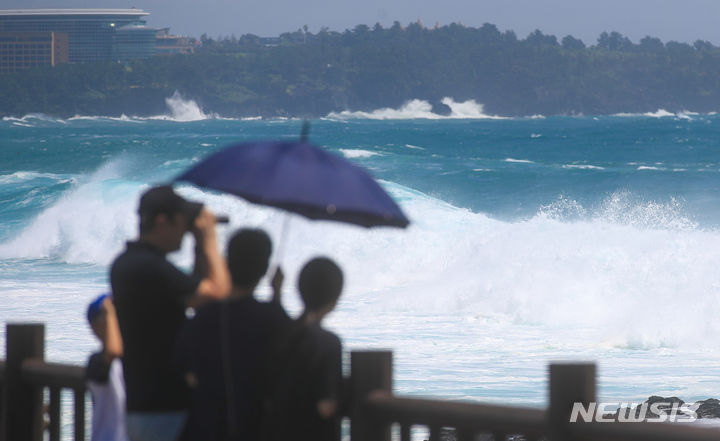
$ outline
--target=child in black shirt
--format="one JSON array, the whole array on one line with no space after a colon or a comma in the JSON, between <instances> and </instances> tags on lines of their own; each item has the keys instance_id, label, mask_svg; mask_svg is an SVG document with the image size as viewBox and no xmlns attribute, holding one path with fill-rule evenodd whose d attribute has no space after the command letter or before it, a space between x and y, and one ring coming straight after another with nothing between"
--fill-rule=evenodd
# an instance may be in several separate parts
<instances>
[{"instance_id":1,"label":"child in black shirt","mask_svg":"<svg viewBox=\"0 0 720 441\"><path fill-rule=\"evenodd\" d=\"M322 328L321 323L324 317L334 309L343 287L343 275L341 269L329 258L315 258L306 264L300 273L299 288L305 307L304 311L278 345L278 349L272 363L272 377L267 381L271 390L268 396L266 434L268 439L274 441L334 441L340 439L340 395L342 378L341 363L341 340L333 333Z\"/></svg>"}]
</instances>

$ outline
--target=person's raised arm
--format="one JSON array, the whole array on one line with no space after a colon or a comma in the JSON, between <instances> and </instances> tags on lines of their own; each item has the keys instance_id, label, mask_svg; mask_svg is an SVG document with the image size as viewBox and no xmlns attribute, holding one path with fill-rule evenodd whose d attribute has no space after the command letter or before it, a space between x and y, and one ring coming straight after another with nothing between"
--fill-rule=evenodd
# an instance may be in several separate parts
<instances>
[{"instance_id":1,"label":"person's raised arm","mask_svg":"<svg viewBox=\"0 0 720 441\"><path fill-rule=\"evenodd\" d=\"M104 361L108 364L115 358L119 358L123 356L123 344L116 313L114 305L111 297L107 296L102 302L102 306L105 311L105 322L106 328L103 345L104 349L103 354Z\"/></svg>"},{"instance_id":2,"label":"person's raised arm","mask_svg":"<svg viewBox=\"0 0 720 441\"><path fill-rule=\"evenodd\" d=\"M272 302L276 303L281 305L282 290L282 286L284 281L284 274L279 264L276 269L275 273L271 281L271 285L273 290Z\"/></svg>"},{"instance_id":3,"label":"person's raised arm","mask_svg":"<svg viewBox=\"0 0 720 441\"><path fill-rule=\"evenodd\" d=\"M205 208L203 208L195 221L193 232L196 242L196 265L197 269L207 273L200 282L196 291L197 296L219 299L227 298L232 287L230 275L225 260L220 254L218 248L215 230L215 216Z\"/></svg>"}]
</instances>

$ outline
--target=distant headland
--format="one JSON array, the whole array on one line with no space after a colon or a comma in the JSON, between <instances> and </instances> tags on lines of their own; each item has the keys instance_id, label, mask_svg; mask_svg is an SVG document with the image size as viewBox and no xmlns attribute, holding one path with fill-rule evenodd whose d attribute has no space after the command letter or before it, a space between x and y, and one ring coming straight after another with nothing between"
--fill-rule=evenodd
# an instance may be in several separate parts
<instances>
[{"instance_id":1,"label":"distant headland","mask_svg":"<svg viewBox=\"0 0 720 441\"><path fill-rule=\"evenodd\" d=\"M41 67L0 75L0 116L21 116L35 111L63 117L78 115L153 115L164 112L166 99L176 91L198 103L204 112L231 117L322 117L334 112L397 108L414 99L430 102L433 112L441 115L451 110L441 101L447 96L458 102L473 100L489 115L510 116L639 113L658 110L708 112L720 111L720 48L706 41L696 41L693 45L646 37L636 43L616 32L603 32L592 46L569 35L561 39L537 30L521 40L511 31L500 32L492 23L476 28L456 24L429 28L418 22L404 26L397 22L390 27L360 25L341 33L323 29L314 34L303 29L268 39L252 35L213 39L203 35L194 53L168 55L123 62L102 62Z\"/></svg>"}]
</instances>

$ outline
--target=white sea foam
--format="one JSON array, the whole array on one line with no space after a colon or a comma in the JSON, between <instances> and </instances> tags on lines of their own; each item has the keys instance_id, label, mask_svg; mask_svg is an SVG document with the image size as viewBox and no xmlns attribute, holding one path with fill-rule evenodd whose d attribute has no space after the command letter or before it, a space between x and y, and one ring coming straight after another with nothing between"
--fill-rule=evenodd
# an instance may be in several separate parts
<instances>
[{"instance_id":1,"label":"white sea foam","mask_svg":"<svg viewBox=\"0 0 720 441\"><path fill-rule=\"evenodd\" d=\"M127 170L128 164L119 159L106 164L93 174L67 192L54 204L38 215L28 227L13 239L0 245L0 258L49 258L71 263L89 263L104 264L111 258L107 252L113 248L105 248L135 230L135 223L127 212L128 208L136 204L128 193L128 184L117 181Z\"/></svg>"},{"instance_id":2,"label":"white sea foam","mask_svg":"<svg viewBox=\"0 0 720 441\"><path fill-rule=\"evenodd\" d=\"M382 155L379 153L361 149L340 149L340 151L344 157L351 159L365 158Z\"/></svg>"},{"instance_id":3,"label":"white sea foam","mask_svg":"<svg viewBox=\"0 0 720 441\"><path fill-rule=\"evenodd\" d=\"M611 115L617 117L637 117L664 118L673 117L679 119L692 120L696 117L701 115L700 113L689 111L680 111L676 113L670 112L664 109L659 109L655 112L637 113L618 113ZM710 113L706 115L713 115Z\"/></svg>"},{"instance_id":4,"label":"white sea foam","mask_svg":"<svg viewBox=\"0 0 720 441\"><path fill-rule=\"evenodd\" d=\"M189 122L209 119L218 117L215 115L207 115L194 100L184 98L180 92L175 91L172 96L165 99L165 101L169 111L169 115L161 115L148 118L148 119L165 120L180 122Z\"/></svg>"},{"instance_id":5,"label":"white sea foam","mask_svg":"<svg viewBox=\"0 0 720 441\"><path fill-rule=\"evenodd\" d=\"M639 166L638 165L637 170L641 171L646 170L651 170L656 171L661 170L661 168L653 166Z\"/></svg>"},{"instance_id":6,"label":"white sea foam","mask_svg":"<svg viewBox=\"0 0 720 441\"><path fill-rule=\"evenodd\" d=\"M474 100L470 100L462 102L455 102L451 97L445 97L440 101L445 105L449 107L451 111L449 115L446 116L438 114L432 112L432 106L428 101L416 99L407 102L397 109L387 108L379 109L371 112L353 111L332 112L325 118L342 120L347 119L375 119L379 120L424 119L505 119L501 116L489 115L484 113L483 105L478 103Z\"/></svg>"},{"instance_id":7,"label":"white sea foam","mask_svg":"<svg viewBox=\"0 0 720 441\"><path fill-rule=\"evenodd\" d=\"M720 252L720 232L701 230L684 214L680 202L660 203L636 201L627 193L614 194L598 207L587 207L566 198L542 209L534 218L519 222L504 222L448 204L412 190L390 183L383 183L406 210L413 223L406 232L387 228L368 230L327 222L310 222L293 215L284 261L289 274L295 274L301 263L314 254L327 254L336 258L348 269L349 302L363 302L370 292L374 303L365 306L371 311L405 310L452 315L498 314L517 324L542 323L549 326L589 326L604 338L620 342L641 338L653 345L671 345L690 341L711 344L715 341L698 337L720 333L720 322L707 318L720 315L720 305L713 299L720 294ZM120 160L108 163L42 213L14 239L0 245L0 258L44 258L73 263L107 264L127 239L137 233L135 210L138 195L147 186L120 179L130 164ZM277 210L257 207L232 196L211 194L189 187L179 189L187 196L205 201L214 211L230 214L231 228L221 227L222 243L233 226L262 225L276 235L285 216ZM175 258L181 263L190 263L190 245ZM694 323L692 327L671 327L667 323Z\"/></svg>"},{"instance_id":8,"label":"white sea foam","mask_svg":"<svg viewBox=\"0 0 720 441\"><path fill-rule=\"evenodd\" d=\"M503 160L504 162L515 163L534 163L534 161L523 159L507 158Z\"/></svg>"},{"instance_id":9,"label":"white sea foam","mask_svg":"<svg viewBox=\"0 0 720 441\"><path fill-rule=\"evenodd\" d=\"M410 144L405 144L405 148L406 147L410 149L423 150L426 150L422 147Z\"/></svg>"},{"instance_id":10,"label":"white sea foam","mask_svg":"<svg viewBox=\"0 0 720 441\"><path fill-rule=\"evenodd\" d=\"M565 164L561 167L568 169L579 169L600 170L604 170L605 168L601 166L598 166L586 164Z\"/></svg>"},{"instance_id":11,"label":"white sea foam","mask_svg":"<svg viewBox=\"0 0 720 441\"><path fill-rule=\"evenodd\" d=\"M695 117L699 115L699 113L687 111L681 111L683 112L678 112L676 116L680 119L691 120L695 119L692 117Z\"/></svg>"},{"instance_id":12,"label":"white sea foam","mask_svg":"<svg viewBox=\"0 0 720 441\"><path fill-rule=\"evenodd\" d=\"M31 171L18 171L11 174L0 175L0 184L15 184L26 181L31 181L37 179L48 179L57 181L61 183L69 182L73 178L71 175L48 173L43 173Z\"/></svg>"},{"instance_id":13,"label":"white sea foam","mask_svg":"<svg viewBox=\"0 0 720 441\"><path fill-rule=\"evenodd\" d=\"M347 348L394 348L398 391L508 402L541 403L545 400L546 361L571 358L600 360L604 395L631 400L662 392L680 396L716 396L713 354L718 350L720 297L720 231L700 229L684 212L681 202L642 201L620 191L596 206L586 206L570 198L560 198L525 221L506 222L466 210L390 182L380 182L405 209L413 224L405 231L391 228L367 229L291 216L282 262L287 277L285 303L293 315L300 310L293 283L302 264L311 256L328 255L342 264L347 284L338 309L326 323L342 335ZM105 289L106 265L137 232L136 200L147 184L126 180L133 161L117 159L104 165L35 217L13 240L0 244L0 259L22 266L23 259L81 264L64 266L61 274L37 280L37 272L23 280L0 278L4 301L0 303L0 313L15 320L47 321L50 360L81 362L94 346L81 316L88 298ZM178 192L207 204L213 211L230 215L231 225L219 227L219 242L224 245L233 229L247 225L264 227L277 241L286 215L278 210L251 205L238 198L181 186ZM187 268L191 262L192 240L171 258ZM660 375L648 375L647 363L668 366ZM682 372L682 378L670 381L667 372ZM262 281L260 295L268 295L267 281ZM677 356L668 361L668 350Z\"/></svg>"},{"instance_id":14,"label":"white sea foam","mask_svg":"<svg viewBox=\"0 0 720 441\"><path fill-rule=\"evenodd\" d=\"M142 123L145 121L145 118L137 117L130 117L124 114L119 117L101 116L94 116L76 115L68 119L68 121L115 121L119 122Z\"/></svg>"},{"instance_id":15,"label":"white sea foam","mask_svg":"<svg viewBox=\"0 0 720 441\"><path fill-rule=\"evenodd\" d=\"M8 122L12 122L14 125L28 127L34 127L38 123L43 124L41 123L65 124L66 122L64 120L40 113L31 113L19 118L17 117L3 117L2 120Z\"/></svg>"}]
</instances>

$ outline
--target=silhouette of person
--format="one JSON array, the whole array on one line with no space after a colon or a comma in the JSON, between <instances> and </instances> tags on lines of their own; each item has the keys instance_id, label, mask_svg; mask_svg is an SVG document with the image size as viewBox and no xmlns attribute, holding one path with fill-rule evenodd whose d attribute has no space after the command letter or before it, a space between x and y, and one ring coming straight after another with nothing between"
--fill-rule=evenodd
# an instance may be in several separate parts
<instances>
[{"instance_id":1,"label":"silhouette of person","mask_svg":"<svg viewBox=\"0 0 720 441\"><path fill-rule=\"evenodd\" d=\"M92 397L93 409L91 431L91 441L128 441L125 426L125 390L121 358L123 354L123 345L111 296L103 293L87 306L87 320L94 334L102 344L102 350L91 355L87 363L86 374L87 385Z\"/></svg>"},{"instance_id":2,"label":"silhouette of person","mask_svg":"<svg viewBox=\"0 0 720 441\"><path fill-rule=\"evenodd\" d=\"M333 333L322 327L322 319L335 308L343 286L343 275L341 270L331 259L320 257L311 260L303 267L299 279L298 286L305 308L302 314L278 341L270 368L269 391L266 400L266 412L264 431L266 439L274 441L334 441L340 439L340 415L342 375L341 364L342 347L340 339Z\"/></svg>"},{"instance_id":3,"label":"silhouette of person","mask_svg":"<svg viewBox=\"0 0 720 441\"><path fill-rule=\"evenodd\" d=\"M272 247L270 239L264 231L255 229L241 229L229 241L227 256L233 286L230 296L225 300L204 305L198 309L195 317L188 321L178 344L178 361L188 373L188 381L194 385L193 402L183 439L194 441L239 440L258 440L262 419L263 381L268 352L277 334L291 322L280 304L280 292L283 276L279 269L273 280L274 295L272 302L259 302L254 297L255 289L267 270Z\"/></svg>"},{"instance_id":4,"label":"silhouette of person","mask_svg":"<svg viewBox=\"0 0 720 441\"><path fill-rule=\"evenodd\" d=\"M125 352L123 361L127 396L127 429L131 441L154 441L175 440L184 423L190 401L190 392L181 374L173 370L173 350L179 332L186 318L185 313L188 306L204 298L222 299L230 292L230 277L224 260L218 252L215 230L215 216L198 203L188 201L176 194L170 185L150 188L142 195L139 206L140 224L140 235L137 241L128 242L126 250L115 259L110 272L111 283ZM167 261L166 254L179 250L184 234L191 231L195 239L195 270L193 275L186 274Z\"/></svg>"}]
</instances>

